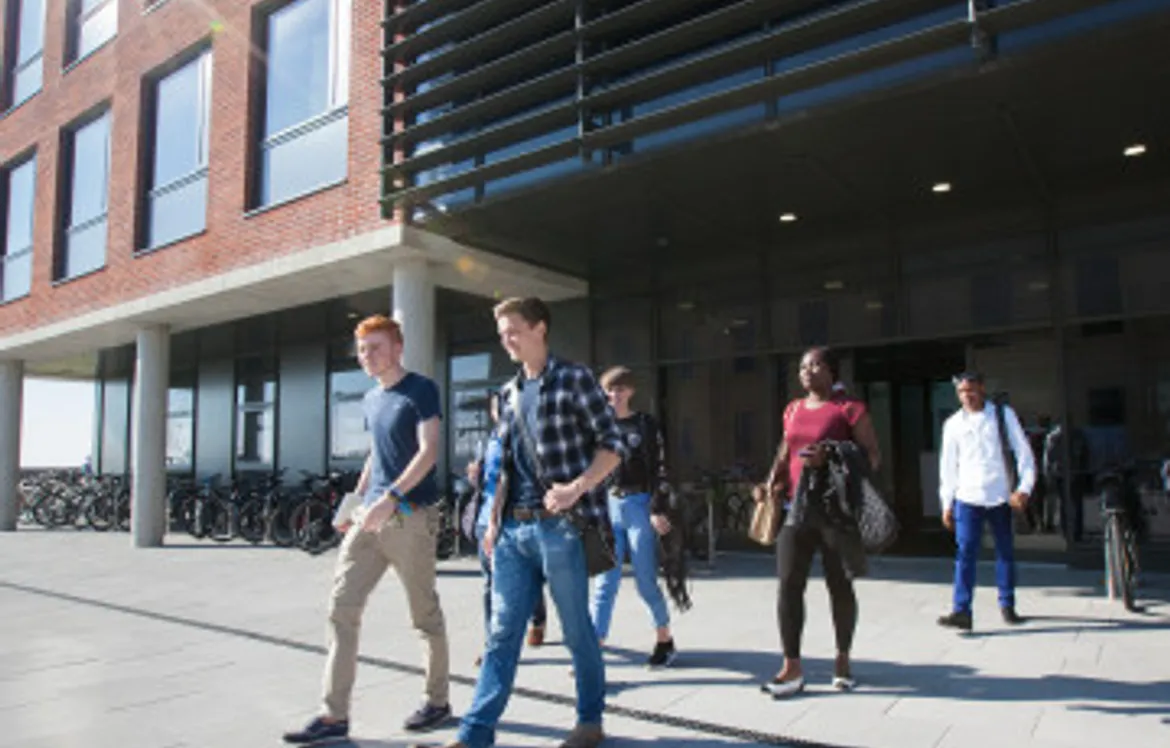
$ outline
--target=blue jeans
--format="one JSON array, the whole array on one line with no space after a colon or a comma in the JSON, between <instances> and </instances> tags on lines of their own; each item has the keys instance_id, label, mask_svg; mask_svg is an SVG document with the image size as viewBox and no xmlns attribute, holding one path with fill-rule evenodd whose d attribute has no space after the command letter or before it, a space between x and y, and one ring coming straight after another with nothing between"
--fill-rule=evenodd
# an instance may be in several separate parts
<instances>
[{"instance_id":1,"label":"blue jeans","mask_svg":"<svg viewBox=\"0 0 1170 748\"><path fill-rule=\"evenodd\" d=\"M649 494L635 494L621 498L610 496L608 502L609 515L613 526L617 564L613 569L597 577L593 609L593 621L599 640L608 638L614 606L622 577L622 564L628 551L632 564L638 593L649 608L655 628L669 626L669 614L667 604L658 582L658 548L657 535L650 521L650 506L651 498Z\"/></svg>"},{"instance_id":2,"label":"blue jeans","mask_svg":"<svg viewBox=\"0 0 1170 748\"><path fill-rule=\"evenodd\" d=\"M970 613L976 578L976 567L981 544L984 520L990 524L993 533L996 558L996 577L1000 607L1015 607L1015 596L1016 572L1014 558L1012 509L1008 503L989 508L957 502L953 504L956 540L958 546L954 582L954 612Z\"/></svg>"},{"instance_id":3,"label":"blue jeans","mask_svg":"<svg viewBox=\"0 0 1170 748\"><path fill-rule=\"evenodd\" d=\"M534 522L519 523L511 520L504 523L493 553L493 595L490 633L471 707L462 719L458 739L471 748L485 748L494 744L496 727L511 694L528 619L532 614L541 591L541 580L546 580L561 623L564 642L571 652L577 688L577 720L579 724L600 725L605 703L605 672L600 647L589 616L589 587L583 547L577 530L565 517Z\"/></svg>"},{"instance_id":4,"label":"blue jeans","mask_svg":"<svg viewBox=\"0 0 1170 748\"><path fill-rule=\"evenodd\" d=\"M485 642L490 638L492 611L492 567L490 559L485 555L482 545L484 536L486 532L487 526L477 526L476 531L477 548L484 580L484 590L483 595ZM543 591L543 580L541 580L541 593L538 597L536 606L531 619L532 627L544 627L547 619L547 611Z\"/></svg>"}]
</instances>

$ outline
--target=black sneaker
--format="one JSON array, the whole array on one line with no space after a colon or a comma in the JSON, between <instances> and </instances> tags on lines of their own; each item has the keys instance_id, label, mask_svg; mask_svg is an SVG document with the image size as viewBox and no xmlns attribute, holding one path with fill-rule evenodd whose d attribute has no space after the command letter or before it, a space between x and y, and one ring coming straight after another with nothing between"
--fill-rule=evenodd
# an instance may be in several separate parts
<instances>
[{"instance_id":1,"label":"black sneaker","mask_svg":"<svg viewBox=\"0 0 1170 748\"><path fill-rule=\"evenodd\" d=\"M965 631L971 631L973 627L972 616L970 612L952 612L951 614L940 617L937 622L940 626L947 628L953 628Z\"/></svg>"},{"instance_id":2,"label":"black sneaker","mask_svg":"<svg viewBox=\"0 0 1170 748\"><path fill-rule=\"evenodd\" d=\"M323 745L327 743L344 741L348 738L349 721L342 721L329 723L320 717L316 717L301 731L285 733L283 739L285 743L301 745Z\"/></svg>"},{"instance_id":3,"label":"black sneaker","mask_svg":"<svg viewBox=\"0 0 1170 748\"><path fill-rule=\"evenodd\" d=\"M449 705L437 706L425 704L409 717L404 724L404 729L414 732L427 731L441 726L451 718L452 712Z\"/></svg>"},{"instance_id":4,"label":"black sneaker","mask_svg":"<svg viewBox=\"0 0 1170 748\"><path fill-rule=\"evenodd\" d=\"M1011 625L1019 625L1024 623L1025 619L1018 615L1014 607L1009 606L1001 608L1002 617L1005 623Z\"/></svg>"},{"instance_id":5,"label":"black sneaker","mask_svg":"<svg viewBox=\"0 0 1170 748\"><path fill-rule=\"evenodd\" d=\"M677 656L677 651L674 644L673 639L666 642L658 642L647 661L647 667L653 669L657 669L669 667L675 660Z\"/></svg>"}]
</instances>

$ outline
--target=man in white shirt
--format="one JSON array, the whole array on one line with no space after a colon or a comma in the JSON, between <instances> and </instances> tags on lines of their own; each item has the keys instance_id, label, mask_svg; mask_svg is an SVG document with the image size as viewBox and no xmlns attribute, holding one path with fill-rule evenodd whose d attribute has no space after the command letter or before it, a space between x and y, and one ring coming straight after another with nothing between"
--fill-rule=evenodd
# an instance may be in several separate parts
<instances>
[{"instance_id":1,"label":"man in white shirt","mask_svg":"<svg viewBox=\"0 0 1170 748\"><path fill-rule=\"evenodd\" d=\"M1036 479L1035 463L1030 445L1014 411L1007 405L998 406L987 399L982 375L966 372L953 380L962 408L946 421L943 429L940 462L940 493L944 525L956 535L957 551L952 612L938 620L939 625L969 631L972 627L972 604L977 562L985 519L992 527L996 556L996 577L1001 611L1005 622L1014 625L1022 622L1015 609L1015 574L1012 509L1024 511ZM1005 454L997 410L1000 406L1002 410L1003 424L1012 456Z\"/></svg>"}]
</instances>

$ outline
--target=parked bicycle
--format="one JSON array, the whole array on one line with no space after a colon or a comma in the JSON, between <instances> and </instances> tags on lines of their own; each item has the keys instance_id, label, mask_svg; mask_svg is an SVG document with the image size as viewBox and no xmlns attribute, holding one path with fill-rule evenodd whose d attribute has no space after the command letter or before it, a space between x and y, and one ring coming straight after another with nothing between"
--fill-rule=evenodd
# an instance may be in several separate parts
<instances>
[{"instance_id":1,"label":"parked bicycle","mask_svg":"<svg viewBox=\"0 0 1170 748\"><path fill-rule=\"evenodd\" d=\"M1097 476L1096 482L1100 497L1100 509L1102 514L1104 538L1103 542L1106 589L1110 599L1121 599L1127 610L1136 610L1136 593L1140 577L1139 544L1144 537L1148 526L1146 513L1141 500L1141 486L1136 465L1131 462L1124 465L1109 467Z\"/></svg>"}]
</instances>

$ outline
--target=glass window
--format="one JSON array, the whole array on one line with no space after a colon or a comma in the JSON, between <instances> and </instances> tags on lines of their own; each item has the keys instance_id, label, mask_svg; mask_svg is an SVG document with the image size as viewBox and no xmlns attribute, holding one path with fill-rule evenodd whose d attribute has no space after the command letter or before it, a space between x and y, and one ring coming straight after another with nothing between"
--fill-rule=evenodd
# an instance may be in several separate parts
<instances>
[{"instance_id":1,"label":"glass window","mask_svg":"<svg viewBox=\"0 0 1170 748\"><path fill-rule=\"evenodd\" d=\"M168 391L168 408L166 442L166 461L167 469L173 471L189 471L193 465L194 425L195 403L194 372L175 377Z\"/></svg>"},{"instance_id":2,"label":"glass window","mask_svg":"<svg viewBox=\"0 0 1170 748\"><path fill-rule=\"evenodd\" d=\"M73 52L70 56L70 61L80 60L96 50L113 38L117 30L117 0L74 0L71 10L71 36Z\"/></svg>"},{"instance_id":3,"label":"glass window","mask_svg":"<svg viewBox=\"0 0 1170 748\"><path fill-rule=\"evenodd\" d=\"M30 289L33 242L33 223L34 217L36 160L34 155L22 163L7 170L3 196L5 200L4 210L5 228L0 249L0 301L6 301L27 295Z\"/></svg>"},{"instance_id":4,"label":"glass window","mask_svg":"<svg viewBox=\"0 0 1170 748\"><path fill-rule=\"evenodd\" d=\"M148 197L146 247L158 247L200 232L205 228L206 216L211 77L211 52L207 51L156 83L154 90L153 166Z\"/></svg>"},{"instance_id":5,"label":"glass window","mask_svg":"<svg viewBox=\"0 0 1170 748\"><path fill-rule=\"evenodd\" d=\"M371 386L371 379L351 361L344 368L332 371L330 377L330 461L359 461L365 458L369 450L370 439L365 422L362 399Z\"/></svg>"},{"instance_id":6,"label":"glass window","mask_svg":"<svg viewBox=\"0 0 1170 748\"><path fill-rule=\"evenodd\" d=\"M107 112L70 133L71 159L71 178L66 225L65 252L60 270L60 277L73 277L103 267L105 260L110 144L110 114Z\"/></svg>"},{"instance_id":7,"label":"glass window","mask_svg":"<svg viewBox=\"0 0 1170 748\"><path fill-rule=\"evenodd\" d=\"M296 0L268 16L267 35L268 57L264 138L261 148L260 203L268 204L285 200L319 187L339 181L345 177L348 135L347 108L349 85L351 0Z\"/></svg>"},{"instance_id":8,"label":"glass window","mask_svg":"<svg viewBox=\"0 0 1170 748\"><path fill-rule=\"evenodd\" d=\"M21 0L15 3L15 16L7 42L13 51L11 57L12 65L8 82L10 96L9 105L14 106L22 103L40 90L42 85L44 28L45 10L43 0Z\"/></svg>"},{"instance_id":9,"label":"glass window","mask_svg":"<svg viewBox=\"0 0 1170 748\"><path fill-rule=\"evenodd\" d=\"M275 462L275 448L277 369L275 357L270 355L244 358L237 360L236 392L237 408L235 457L237 470L255 470L271 468Z\"/></svg>"}]
</instances>

